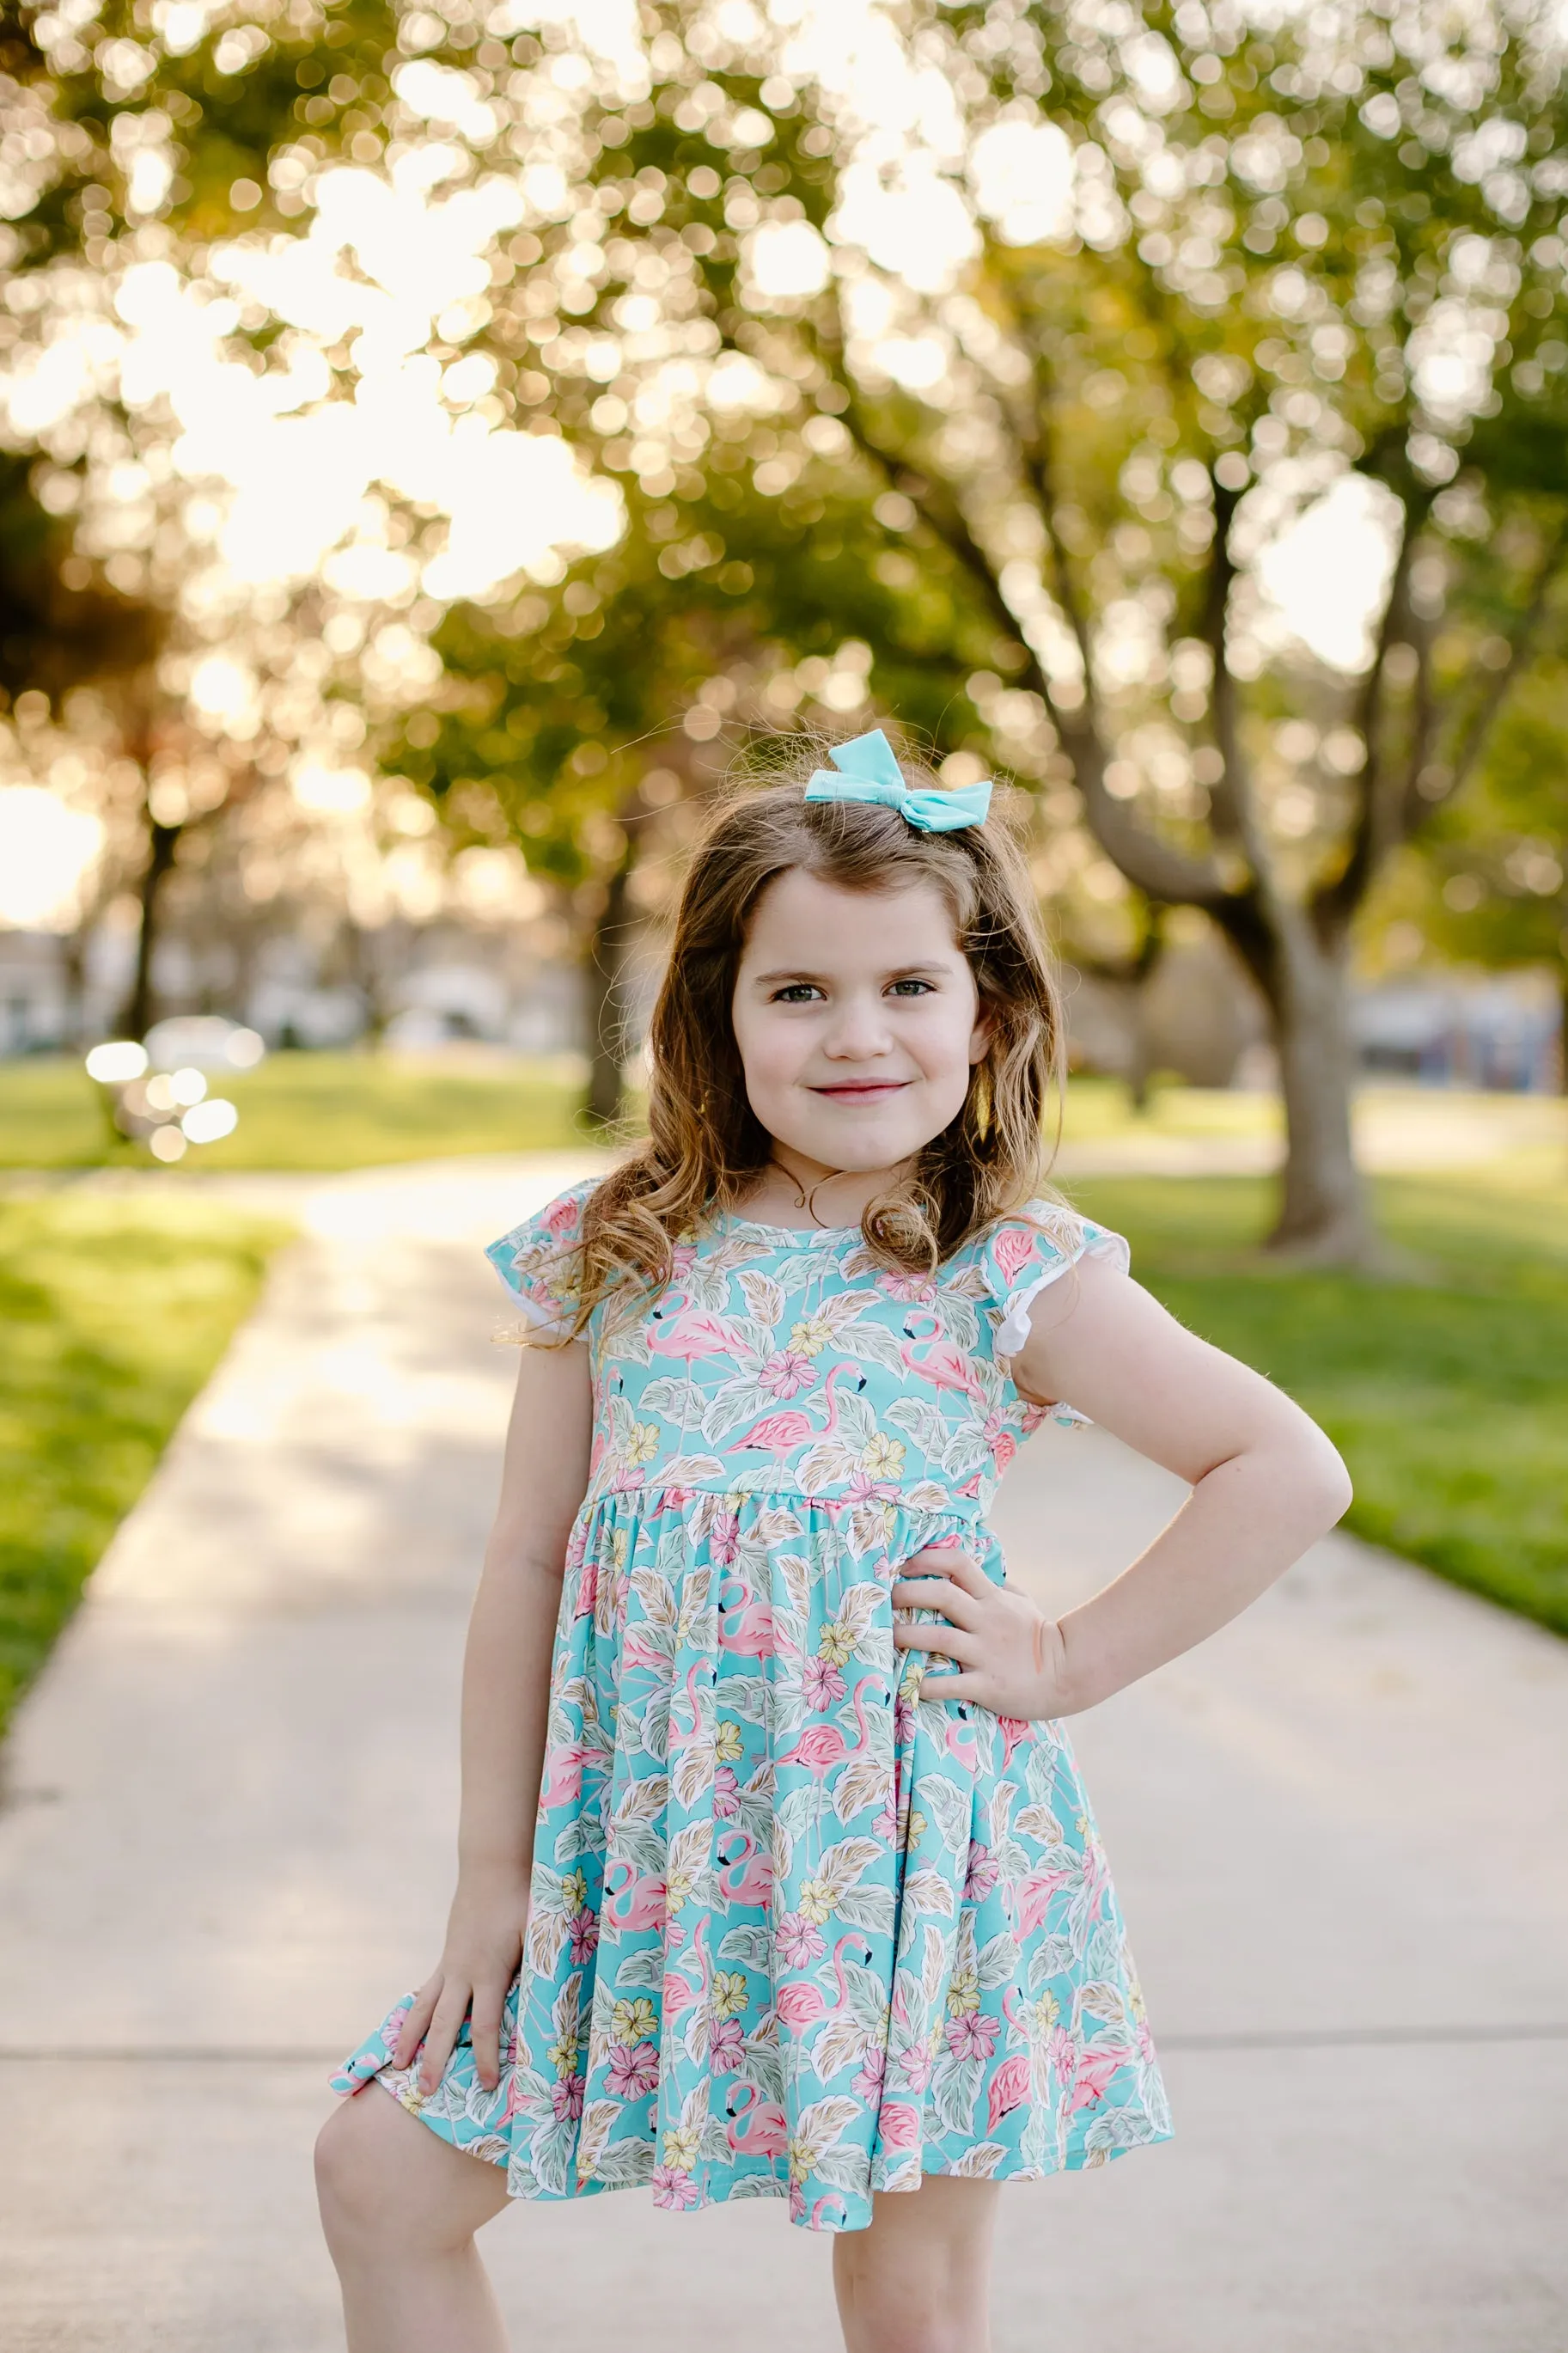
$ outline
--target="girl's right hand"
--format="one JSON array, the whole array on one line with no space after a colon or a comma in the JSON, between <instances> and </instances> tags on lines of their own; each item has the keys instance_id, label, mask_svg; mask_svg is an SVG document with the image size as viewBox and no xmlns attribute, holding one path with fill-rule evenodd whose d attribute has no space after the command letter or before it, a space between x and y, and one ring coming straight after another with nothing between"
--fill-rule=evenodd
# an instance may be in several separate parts
<instances>
[{"instance_id":1,"label":"girl's right hand","mask_svg":"<svg viewBox=\"0 0 1568 2353\"><path fill-rule=\"evenodd\" d=\"M438 2086L465 2019L468 2019L477 2074L483 2088L495 2090L500 2079L500 2039L504 2000L518 1972L528 1911L529 1873L510 1871L461 1874L450 1913L445 1947L438 1966L416 1994L399 2031L392 2055L395 2068L411 2066L422 2042L417 2086L426 2095Z\"/></svg>"}]
</instances>

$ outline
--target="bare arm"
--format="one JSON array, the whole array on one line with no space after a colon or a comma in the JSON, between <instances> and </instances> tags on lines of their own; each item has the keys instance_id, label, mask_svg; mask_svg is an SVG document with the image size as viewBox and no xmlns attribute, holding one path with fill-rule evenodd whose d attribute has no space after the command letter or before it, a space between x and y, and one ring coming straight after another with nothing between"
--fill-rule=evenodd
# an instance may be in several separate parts
<instances>
[{"instance_id":1,"label":"bare arm","mask_svg":"<svg viewBox=\"0 0 1568 2353\"><path fill-rule=\"evenodd\" d=\"M526 1920L534 1822L542 1779L553 1639L569 1534L587 1483L592 1414L588 1348L573 1342L522 1350L504 1455L500 1495L470 1619L463 1672L458 1878L442 1960L417 1996L400 2031L394 2063L406 2066L425 2036L420 2084L435 2088L469 2010L477 2069L487 2087L499 2081L499 2034L504 1999L517 1968Z\"/></svg>"},{"instance_id":2,"label":"bare arm","mask_svg":"<svg viewBox=\"0 0 1568 2353\"><path fill-rule=\"evenodd\" d=\"M899 1644L942 1651L961 1670L926 1684L928 1697L960 1698L1028 1719L1070 1715L1089 1707L1201 1641L1247 1606L1343 1514L1352 1493L1342 1461L1318 1426L1268 1380L1187 1332L1141 1286L1102 1260L1085 1259L1041 1294L1032 1313L1030 1336L1012 1365L1021 1392L1047 1403L1064 1398L1142 1454L1189 1482L1194 1491L1162 1534L1109 1586L1055 1622L1013 1588L999 1588L947 1547L921 1554L893 1589L895 1606L942 1609L951 1625L897 1625ZM927 1565L941 1561L946 1573L931 1580Z\"/></svg>"}]
</instances>

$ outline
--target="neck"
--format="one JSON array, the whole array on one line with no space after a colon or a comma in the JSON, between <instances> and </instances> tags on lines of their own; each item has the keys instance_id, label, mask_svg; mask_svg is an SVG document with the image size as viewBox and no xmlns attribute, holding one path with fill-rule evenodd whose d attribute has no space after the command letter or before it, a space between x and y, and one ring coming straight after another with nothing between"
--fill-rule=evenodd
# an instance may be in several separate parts
<instances>
[{"instance_id":1,"label":"neck","mask_svg":"<svg viewBox=\"0 0 1568 2353\"><path fill-rule=\"evenodd\" d=\"M857 1225L869 1203L892 1187L905 1171L907 1162L868 1170L839 1170L773 1141L768 1166L761 1173L756 1190L747 1206L763 1208L784 1205L802 1213L804 1229Z\"/></svg>"}]
</instances>

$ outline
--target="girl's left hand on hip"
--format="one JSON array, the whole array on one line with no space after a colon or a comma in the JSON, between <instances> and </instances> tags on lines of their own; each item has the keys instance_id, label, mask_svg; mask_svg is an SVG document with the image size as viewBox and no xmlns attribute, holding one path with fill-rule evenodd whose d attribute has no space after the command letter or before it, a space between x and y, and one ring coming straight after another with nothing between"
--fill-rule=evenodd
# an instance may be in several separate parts
<instances>
[{"instance_id":1,"label":"girl's left hand on hip","mask_svg":"<svg viewBox=\"0 0 1568 2353\"><path fill-rule=\"evenodd\" d=\"M923 1701L967 1701L995 1714L1032 1722L1066 1712L1065 1647L1058 1625L1021 1592L993 1581L969 1556L955 1546L932 1546L910 1557L893 1584L890 1597L895 1610L940 1609L947 1623L917 1622L894 1616L894 1645L936 1652L954 1662L959 1672L924 1676L920 1693Z\"/></svg>"}]
</instances>

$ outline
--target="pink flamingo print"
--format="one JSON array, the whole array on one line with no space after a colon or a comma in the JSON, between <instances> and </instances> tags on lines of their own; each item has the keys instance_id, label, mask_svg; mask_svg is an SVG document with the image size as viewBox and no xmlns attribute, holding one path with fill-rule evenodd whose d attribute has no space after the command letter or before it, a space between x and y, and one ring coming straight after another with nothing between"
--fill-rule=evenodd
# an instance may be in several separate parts
<instances>
[{"instance_id":1,"label":"pink flamingo print","mask_svg":"<svg viewBox=\"0 0 1568 2353\"><path fill-rule=\"evenodd\" d=\"M745 1596L749 1590L741 1577L731 1575L723 1579L720 1588L719 1641L721 1648L737 1654L762 1658L774 1654L773 1612L770 1601L745 1599L738 1609L727 1605L724 1596L733 1589Z\"/></svg>"},{"instance_id":2,"label":"pink flamingo print","mask_svg":"<svg viewBox=\"0 0 1568 2353\"><path fill-rule=\"evenodd\" d=\"M764 1906L771 1903L773 1877L772 1852L762 1849L749 1833L741 1831L728 1833L715 1843L719 1863L718 1883L727 1903ZM725 1860L724 1849L726 1841L739 1839L742 1852L735 1860Z\"/></svg>"},{"instance_id":3,"label":"pink flamingo print","mask_svg":"<svg viewBox=\"0 0 1568 2353\"><path fill-rule=\"evenodd\" d=\"M837 1402L832 1392L837 1377L853 1370L850 1366L841 1363L833 1366L824 1384L822 1397L826 1409L826 1419L819 1427L807 1410L793 1407L768 1414L733 1441L734 1450L769 1451L777 1464L801 1445L815 1438L826 1439L835 1433L837 1424ZM865 1376L857 1376L858 1387L864 1388Z\"/></svg>"},{"instance_id":4,"label":"pink flamingo print","mask_svg":"<svg viewBox=\"0 0 1568 2353\"><path fill-rule=\"evenodd\" d=\"M711 1676L715 1672L712 1661L700 1659L693 1661L684 1680L686 1697L691 1711L692 1721L689 1731L677 1731L672 1723L668 1736L668 1746L677 1757L681 1757L700 1736L702 1725L701 1711L694 1687L695 1679L700 1671L705 1672Z\"/></svg>"},{"instance_id":5,"label":"pink flamingo print","mask_svg":"<svg viewBox=\"0 0 1568 2353\"><path fill-rule=\"evenodd\" d=\"M1118 2069L1128 2054L1124 2052L1089 2050L1080 2053L1074 2075L1069 2114L1100 2104Z\"/></svg>"},{"instance_id":6,"label":"pink flamingo print","mask_svg":"<svg viewBox=\"0 0 1568 2353\"><path fill-rule=\"evenodd\" d=\"M1033 1869L1020 1884L1016 1932L1020 1936L1034 1933L1044 1920L1054 1894L1077 1875L1071 1871L1052 1869L1043 1862Z\"/></svg>"},{"instance_id":7,"label":"pink flamingo print","mask_svg":"<svg viewBox=\"0 0 1568 2353\"><path fill-rule=\"evenodd\" d=\"M1004 2060L991 2076L987 2097L987 2132L993 2134L1003 2116L1024 2104L1030 2095L1032 2073L1030 2058L1026 2052L1014 2054Z\"/></svg>"},{"instance_id":8,"label":"pink flamingo print","mask_svg":"<svg viewBox=\"0 0 1568 2353\"><path fill-rule=\"evenodd\" d=\"M733 1325L693 1306L688 1294L676 1293L669 1308L654 1309L648 1324L650 1355L680 1358L689 1362L711 1356L733 1356L746 1345Z\"/></svg>"},{"instance_id":9,"label":"pink flamingo print","mask_svg":"<svg viewBox=\"0 0 1568 2353\"><path fill-rule=\"evenodd\" d=\"M819 1986L807 1980L785 1986L778 1994L775 2005L781 2019L796 2031L826 2015L838 2013L848 2005L849 1996L844 1975L843 1955L847 1947L858 1944L868 1964L873 1953L863 1938L851 1932L839 1939L833 1951L832 1964L837 1984L837 1998L830 2002Z\"/></svg>"},{"instance_id":10,"label":"pink flamingo print","mask_svg":"<svg viewBox=\"0 0 1568 2353\"><path fill-rule=\"evenodd\" d=\"M936 1388L959 1391L977 1399L984 1398L984 1390L969 1355L952 1341L942 1337L942 1326L939 1317L922 1311L908 1319L904 1326L907 1340L900 1348L900 1358L908 1370ZM912 1345L918 1336L912 1327L917 1323L928 1324L932 1329L923 1355L917 1356Z\"/></svg>"},{"instance_id":11,"label":"pink flamingo print","mask_svg":"<svg viewBox=\"0 0 1568 2353\"><path fill-rule=\"evenodd\" d=\"M538 1802L542 1811L547 1811L555 1806L578 1800L584 1767L590 1761L603 1757L604 1751L572 1742L550 1753Z\"/></svg>"},{"instance_id":12,"label":"pink flamingo print","mask_svg":"<svg viewBox=\"0 0 1568 2353\"><path fill-rule=\"evenodd\" d=\"M786 2154L789 2141L788 2120L783 2106L763 2101L757 2085L746 2084L732 2086L726 2098L726 2109L730 2119L725 2135L731 2148L741 2153L755 2152L768 2157ZM737 2110L734 2103L743 2098L745 2105Z\"/></svg>"},{"instance_id":13,"label":"pink flamingo print","mask_svg":"<svg viewBox=\"0 0 1568 2353\"><path fill-rule=\"evenodd\" d=\"M858 1738L852 1746L837 1725L820 1721L807 1726L793 1747L776 1759L777 1764L801 1764L814 1776L816 1785L816 1822L820 1823L826 1775L850 1756L859 1754L868 1745L869 1736L861 1695L874 1684L886 1688L885 1678L873 1672L860 1679L851 1697L858 1727Z\"/></svg>"},{"instance_id":14,"label":"pink flamingo print","mask_svg":"<svg viewBox=\"0 0 1568 2353\"><path fill-rule=\"evenodd\" d=\"M979 1769L978 1744L973 1721L963 1715L958 1723L950 1719L945 1725L945 1744L950 1754L971 1777L977 1777ZM938 1675L928 1684L922 1684L922 1697L933 1690L940 1696L942 1676ZM964 1704L959 1703L962 1711Z\"/></svg>"},{"instance_id":15,"label":"pink flamingo print","mask_svg":"<svg viewBox=\"0 0 1568 2353\"><path fill-rule=\"evenodd\" d=\"M708 1919L705 1915L696 1923L691 1935L691 1945L698 1957L700 1981L694 1987L689 1978L679 1969L667 1970L663 1981L663 2000L666 2015L672 2018L707 2000L711 1981L711 1959L707 1948Z\"/></svg>"},{"instance_id":16,"label":"pink flamingo print","mask_svg":"<svg viewBox=\"0 0 1568 2353\"><path fill-rule=\"evenodd\" d=\"M919 2149L922 2143L922 2131L920 2112L907 2103L886 2102L881 2107L879 2117L879 2132L883 2147L889 2149Z\"/></svg>"},{"instance_id":17,"label":"pink flamingo print","mask_svg":"<svg viewBox=\"0 0 1568 2353\"><path fill-rule=\"evenodd\" d=\"M1031 1732L1032 1726L1028 1720L1016 1718L1006 1715L999 1715L997 1720L1004 1737L1004 1749L1003 1770L1010 1765L1014 1752Z\"/></svg>"},{"instance_id":18,"label":"pink flamingo print","mask_svg":"<svg viewBox=\"0 0 1568 2353\"><path fill-rule=\"evenodd\" d=\"M602 1913L603 1921L619 1931L664 1926L667 1915L667 1888L664 1877L639 1876L628 1860L615 1863L605 1880L605 1897ZM620 1887L612 1884L617 1873L625 1875Z\"/></svg>"}]
</instances>

